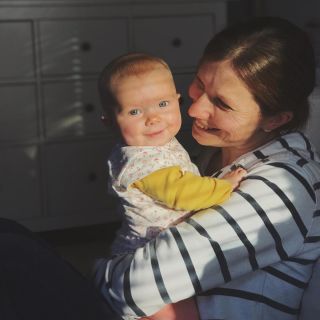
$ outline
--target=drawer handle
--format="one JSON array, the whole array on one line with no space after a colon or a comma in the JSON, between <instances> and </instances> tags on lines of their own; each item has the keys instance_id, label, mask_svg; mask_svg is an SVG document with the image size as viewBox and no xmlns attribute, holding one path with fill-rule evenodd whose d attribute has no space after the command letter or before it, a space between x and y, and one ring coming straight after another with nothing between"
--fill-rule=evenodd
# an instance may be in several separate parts
<instances>
[{"instance_id":1,"label":"drawer handle","mask_svg":"<svg viewBox=\"0 0 320 320\"><path fill-rule=\"evenodd\" d=\"M177 47L181 47L182 43L182 40L179 38L177 37L173 39L171 43L173 46L174 47L179 48Z\"/></svg>"},{"instance_id":2,"label":"drawer handle","mask_svg":"<svg viewBox=\"0 0 320 320\"><path fill-rule=\"evenodd\" d=\"M81 45L81 50L86 52L91 50L92 47L90 43L88 42L83 42Z\"/></svg>"},{"instance_id":3,"label":"drawer handle","mask_svg":"<svg viewBox=\"0 0 320 320\"><path fill-rule=\"evenodd\" d=\"M95 108L93 104L88 103L88 105L87 103L84 107L85 111L89 113L93 112Z\"/></svg>"},{"instance_id":4,"label":"drawer handle","mask_svg":"<svg viewBox=\"0 0 320 320\"><path fill-rule=\"evenodd\" d=\"M88 176L88 178L89 182L93 182L96 181L97 177L96 173L92 172L90 172Z\"/></svg>"}]
</instances>

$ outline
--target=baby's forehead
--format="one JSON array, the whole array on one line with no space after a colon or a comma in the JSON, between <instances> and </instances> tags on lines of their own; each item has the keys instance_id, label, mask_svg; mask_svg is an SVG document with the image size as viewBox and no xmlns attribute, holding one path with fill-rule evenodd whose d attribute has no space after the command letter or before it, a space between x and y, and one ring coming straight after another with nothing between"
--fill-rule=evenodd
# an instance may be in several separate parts
<instances>
[{"instance_id":1,"label":"baby's forehead","mask_svg":"<svg viewBox=\"0 0 320 320\"><path fill-rule=\"evenodd\" d=\"M141 86L147 87L151 85L155 85L160 87L164 85L166 86L175 87L173 77L171 73L167 68L163 67L158 67L146 70L142 72L137 72L139 73L133 72L119 75L114 77L111 82L111 86L112 90L115 94L120 91L138 88Z\"/></svg>"},{"instance_id":2,"label":"baby's forehead","mask_svg":"<svg viewBox=\"0 0 320 320\"><path fill-rule=\"evenodd\" d=\"M153 63L148 62L148 63L140 65L141 64L138 65L128 66L122 69L117 72L112 76L112 80L115 82L123 81L129 77L132 77L143 78L150 75L151 74L161 73L169 76L170 77L172 75L170 70L166 66L161 64L158 62L151 62Z\"/></svg>"}]
</instances>

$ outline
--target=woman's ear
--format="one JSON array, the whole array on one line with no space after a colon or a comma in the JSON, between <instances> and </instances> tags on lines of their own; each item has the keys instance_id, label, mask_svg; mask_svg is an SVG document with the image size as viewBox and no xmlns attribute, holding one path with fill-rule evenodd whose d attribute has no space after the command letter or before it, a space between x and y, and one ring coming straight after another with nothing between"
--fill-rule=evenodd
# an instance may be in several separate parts
<instances>
[{"instance_id":1,"label":"woman's ear","mask_svg":"<svg viewBox=\"0 0 320 320\"><path fill-rule=\"evenodd\" d=\"M289 111L283 111L285 112L281 112L273 116L267 118L262 126L263 131L268 132L274 131L275 130L281 127L291 121L293 117L293 113Z\"/></svg>"}]
</instances>

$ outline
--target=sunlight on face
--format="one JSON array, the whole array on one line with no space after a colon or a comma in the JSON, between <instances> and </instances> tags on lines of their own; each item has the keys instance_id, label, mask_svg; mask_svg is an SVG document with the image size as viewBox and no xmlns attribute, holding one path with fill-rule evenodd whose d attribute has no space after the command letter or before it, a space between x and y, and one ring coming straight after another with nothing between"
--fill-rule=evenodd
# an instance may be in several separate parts
<instances>
[{"instance_id":1,"label":"sunlight on face","mask_svg":"<svg viewBox=\"0 0 320 320\"><path fill-rule=\"evenodd\" d=\"M177 94L171 73L163 67L156 67L151 70L137 75L132 75L115 80L112 84L112 88L118 105L118 110L116 113L116 120L123 139L126 144L132 146L160 146L166 144L177 134L181 126L181 117L179 103L179 94Z\"/></svg>"},{"instance_id":2,"label":"sunlight on face","mask_svg":"<svg viewBox=\"0 0 320 320\"><path fill-rule=\"evenodd\" d=\"M233 147L250 150L261 143L259 133L263 121L259 106L244 83L239 79L228 61L221 62L211 62L205 63L199 68L198 72L189 89L189 94L193 102L188 112L190 116L194 118L192 130L193 137L202 145L225 147Z\"/></svg>"}]
</instances>

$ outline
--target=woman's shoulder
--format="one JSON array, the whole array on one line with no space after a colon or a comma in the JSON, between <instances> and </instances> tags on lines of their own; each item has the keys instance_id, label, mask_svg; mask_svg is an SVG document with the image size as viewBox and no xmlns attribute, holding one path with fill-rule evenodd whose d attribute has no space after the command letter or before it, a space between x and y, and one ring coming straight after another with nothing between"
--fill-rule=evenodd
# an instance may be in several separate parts
<instances>
[{"instance_id":1,"label":"woman's shoulder","mask_svg":"<svg viewBox=\"0 0 320 320\"><path fill-rule=\"evenodd\" d=\"M286 167L286 166L294 168L302 172L310 167L313 167L320 172L320 166L319 159L315 151L307 137L302 132L295 132L283 135L263 146L243 156L236 161L236 165L241 165L250 171L258 167Z\"/></svg>"},{"instance_id":2,"label":"woman's shoulder","mask_svg":"<svg viewBox=\"0 0 320 320\"><path fill-rule=\"evenodd\" d=\"M302 194L309 195L314 202L316 197L315 190L319 188L320 176L320 164L316 155L308 139L301 133L297 132L281 136L271 143L254 151L239 161L239 164L245 167L248 171L247 184L250 190L256 186L258 181L263 184L266 188L264 192L273 191L278 194L285 192L288 194L289 192L297 198L303 199ZM247 185L244 182L243 186Z\"/></svg>"}]
</instances>

